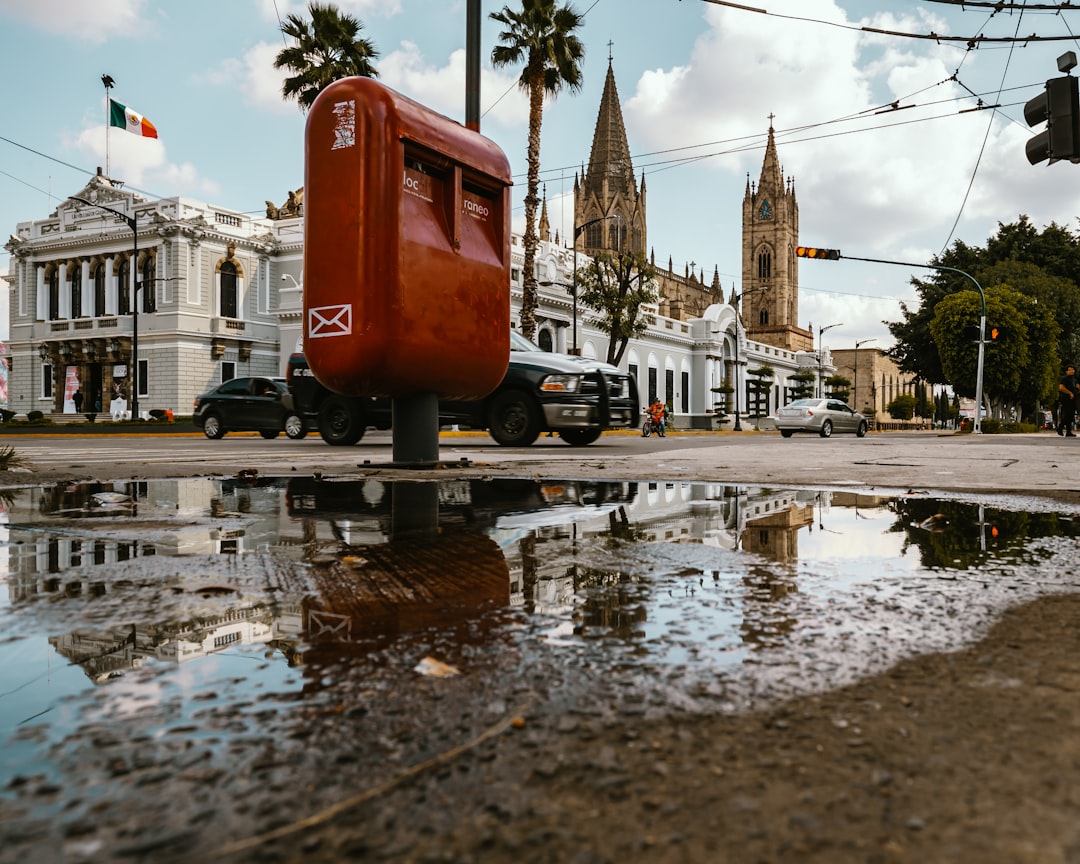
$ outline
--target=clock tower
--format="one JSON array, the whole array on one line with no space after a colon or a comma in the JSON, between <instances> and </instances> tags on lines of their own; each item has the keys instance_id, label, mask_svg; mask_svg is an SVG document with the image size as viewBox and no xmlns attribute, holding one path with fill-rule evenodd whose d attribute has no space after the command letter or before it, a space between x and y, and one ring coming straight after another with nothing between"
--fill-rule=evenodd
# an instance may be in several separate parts
<instances>
[{"instance_id":1,"label":"clock tower","mask_svg":"<svg viewBox=\"0 0 1080 864\"><path fill-rule=\"evenodd\" d=\"M792 178L784 178L777 155L771 114L764 160L759 180L754 185L748 176L742 211L742 308L747 338L792 351L813 350L813 330L800 327L798 317L798 267L795 249L798 244L798 207Z\"/></svg>"}]
</instances>

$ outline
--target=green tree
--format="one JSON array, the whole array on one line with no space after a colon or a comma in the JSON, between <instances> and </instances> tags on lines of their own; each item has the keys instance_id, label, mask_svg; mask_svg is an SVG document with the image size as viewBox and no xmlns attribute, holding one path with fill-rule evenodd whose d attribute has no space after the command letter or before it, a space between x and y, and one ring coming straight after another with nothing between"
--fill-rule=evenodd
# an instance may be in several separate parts
<instances>
[{"instance_id":1,"label":"green tree","mask_svg":"<svg viewBox=\"0 0 1080 864\"><path fill-rule=\"evenodd\" d=\"M1003 334L995 343L985 346L983 393L991 406L990 416L1003 417L1007 406L1017 406L1033 398L1025 389L1035 385L1045 392L1057 360L1052 349L1041 356L1032 354L1029 336L1029 322L1036 321L1052 332L1053 322L1046 322L1046 315L1039 318L1038 305L1007 287L1000 285L986 291L986 314L989 323L1000 328ZM975 395L978 347L957 335L970 325L977 323L982 310L979 295L972 290L951 295L937 305L931 327L946 374L958 393L967 396Z\"/></svg>"},{"instance_id":2,"label":"green tree","mask_svg":"<svg viewBox=\"0 0 1080 864\"><path fill-rule=\"evenodd\" d=\"M808 398L813 396L816 388L817 374L815 370L808 367L804 367L789 377L789 383L791 399Z\"/></svg>"},{"instance_id":3,"label":"green tree","mask_svg":"<svg viewBox=\"0 0 1080 864\"><path fill-rule=\"evenodd\" d=\"M916 400L914 396L910 394L905 393L896 397L886 405L886 411L893 419L900 420L910 420L914 415Z\"/></svg>"},{"instance_id":4,"label":"green tree","mask_svg":"<svg viewBox=\"0 0 1080 864\"><path fill-rule=\"evenodd\" d=\"M657 295L654 285L655 271L644 254L621 253L616 255L606 254L598 255L579 276L578 301L598 313L597 326L609 336L606 361L618 366L630 340L645 333L649 322L641 307L645 304L657 302Z\"/></svg>"},{"instance_id":5,"label":"green tree","mask_svg":"<svg viewBox=\"0 0 1080 864\"><path fill-rule=\"evenodd\" d=\"M1021 215L1016 223L999 225L997 233L988 239L985 249L958 242L934 259L929 264L955 268L971 275L984 289L1004 283L1014 290L1035 298L1040 306L1050 309L1058 326L1056 346L1042 341L1037 349L1045 354L1055 347L1057 356L1064 361L1080 358L1080 295L1075 276L1080 272L1080 239L1065 229L1052 223L1040 232L1034 228L1026 216ZM971 289L971 282L961 274L941 270L925 280L911 280L921 301L915 310L901 303L902 321L886 323L895 340L893 347L886 352L901 368L932 384L949 383L930 329L937 303L954 292Z\"/></svg>"},{"instance_id":6,"label":"green tree","mask_svg":"<svg viewBox=\"0 0 1080 864\"><path fill-rule=\"evenodd\" d=\"M837 399L847 402L851 394L850 388L851 384L851 380L840 374L834 374L825 379L825 387L828 395Z\"/></svg>"},{"instance_id":7,"label":"green tree","mask_svg":"<svg viewBox=\"0 0 1080 864\"><path fill-rule=\"evenodd\" d=\"M524 65L518 84L529 97L529 123L527 157L527 182L524 213L525 217L523 276L523 296L520 321L522 333L531 340L535 332L535 312L537 305L537 283L534 263L539 240L536 230L536 215L539 204L540 143L544 99L556 97L565 85L572 93L580 90L582 81L580 62L584 55L584 47L574 32L582 24L582 16L569 5L556 7L554 0L521 0L520 12L507 6L489 16L506 28L499 33L498 43L491 53L494 67Z\"/></svg>"},{"instance_id":8,"label":"green tree","mask_svg":"<svg viewBox=\"0 0 1080 864\"><path fill-rule=\"evenodd\" d=\"M293 73L283 81L282 94L285 99L295 99L303 111L307 111L321 91L336 80L350 76L377 77L378 73L371 62L380 56L372 42L358 36L364 25L357 19L341 12L334 5L311 2L308 8L311 18L310 24L297 14L289 14L280 28L282 33L293 40L293 44L282 49L275 57L274 69L285 69Z\"/></svg>"},{"instance_id":9,"label":"green tree","mask_svg":"<svg viewBox=\"0 0 1080 864\"><path fill-rule=\"evenodd\" d=\"M770 414L770 397L775 378L775 370L770 364L764 364L759 367L747 370L746 374L747 378L746 383L748 395L747 415L753 418L759 418Z\"/></svg>"}]
</instances>

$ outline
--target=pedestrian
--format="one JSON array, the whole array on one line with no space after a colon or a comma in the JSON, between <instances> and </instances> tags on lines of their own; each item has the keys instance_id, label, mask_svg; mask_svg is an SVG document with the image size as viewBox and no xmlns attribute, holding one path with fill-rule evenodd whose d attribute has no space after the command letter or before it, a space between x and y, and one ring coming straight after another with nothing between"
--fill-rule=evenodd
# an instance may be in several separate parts
<instances>
[{"instance_id":1,"label":"pedestrian","mask_svg":"<svg viewBox=\"0 0 1080 864\"><path fill-rule=\"evenodd\" d=\"M83 395L80 389L77 389L73 395L72 399L76 413L81 413L81 411L84 399Z\"/></svg>"},{"instance_id":2,"label":"pedestrian","mask_svg":"<svg viewBox=\"0 0 1080 864\"><path fill-rule=\"evenodd\" d=\"M1076 408L1076 398L1077 386L1075 365L1069 363L1065 369L1065 373L1059 383L1059 398L1057 432L1058 436L1076 437L1073 431L1073 427Z\"/></svg>"}]
</instances>

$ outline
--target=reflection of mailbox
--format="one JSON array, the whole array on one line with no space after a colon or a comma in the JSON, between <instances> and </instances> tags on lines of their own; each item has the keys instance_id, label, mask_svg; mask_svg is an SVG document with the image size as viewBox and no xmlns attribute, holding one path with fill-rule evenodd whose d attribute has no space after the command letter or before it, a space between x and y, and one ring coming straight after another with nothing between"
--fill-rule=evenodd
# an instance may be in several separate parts
<instances>
[{"instance_id":1,"label":"reflection of mailbox","mask_svg":"<svg viewBox=\"0 0 1080 864\"><path fill-rule=\"evenodd\" d=\"M306 132L304 289L304 352L315 376L332 391L354 395L405 396L431 391L446 399L476 399L492 391L504 376L509 360L510 166L500 147L479 134L400 95L369 78L355 77L338 81L325 88L310 109Z\"/></svg>"}]
</instances>

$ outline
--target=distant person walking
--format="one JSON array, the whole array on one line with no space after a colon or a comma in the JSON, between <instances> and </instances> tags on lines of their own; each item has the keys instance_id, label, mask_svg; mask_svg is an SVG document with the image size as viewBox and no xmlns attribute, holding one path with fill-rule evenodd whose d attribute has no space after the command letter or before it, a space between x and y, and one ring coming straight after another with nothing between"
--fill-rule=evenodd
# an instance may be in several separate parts
<instances>
[{"instance_id":1,"label":"distant person walking","mask_svg":"<svg viewBox=\"0 0 1080 864\"><path fill-rule=\"evenodd\" d=\"M1065 374L1059 382L1059 400L1057 430L1058 435L1069 437L1076 437L1073 431L1074 420L1076 408L1076 396L1077 390L1076 369L1073 364L1068 364L1065 369Z\"/></svg>"},{"instance_id":2,"label":"distant person walking","mask_svg":"<svg viewBox=\"0 0 1080 864\"><path fill-rule=\"evenodd\" d=\"M81 390L77 389L73 395L72 399L76 413L81 413L84 397Z\"/></svg>"}]
</instances>

